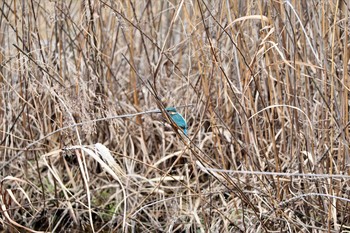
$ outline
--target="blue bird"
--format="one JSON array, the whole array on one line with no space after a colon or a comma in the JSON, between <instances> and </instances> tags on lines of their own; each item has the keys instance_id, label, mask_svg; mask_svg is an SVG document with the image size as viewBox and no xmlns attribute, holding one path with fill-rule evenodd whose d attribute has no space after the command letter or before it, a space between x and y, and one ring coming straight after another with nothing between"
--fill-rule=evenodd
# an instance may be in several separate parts
<instances>
[{"instance_id":1,"label":"blue bird","mask_svg":"<svg viewBox=\"0 0 350 233\"><path fill-rule=\"evenodd\" d=\"M188 126L185 119L184 118L180 113L178 113L175 107L167 107L165 109L172 119L176 124L178 127L182 129L184 134L187 136L187 132Z\"/></svg>"}]
</instances>

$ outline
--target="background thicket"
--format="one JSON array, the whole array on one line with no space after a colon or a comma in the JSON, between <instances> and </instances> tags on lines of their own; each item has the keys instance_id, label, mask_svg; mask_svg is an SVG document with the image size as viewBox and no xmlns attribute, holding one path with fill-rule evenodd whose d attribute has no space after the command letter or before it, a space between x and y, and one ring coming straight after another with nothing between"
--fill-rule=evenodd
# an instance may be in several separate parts
<instances>
[{"instance_id":1,"label":"background thicket","mask_svg":"<svg viewBox=\"0 0 350 233\"><path fill-rule=\"evenodd\" d=\"M346 0L328 1L264 1L214 0L124 1L94 0L36 1L2 0L0 11L0 83L1 90L0 136L0 224L2 229L11 232L35 231L68 232L269 232L344 232L350 230L349 195L349 68L349 4ZM136 113L163 108L174 105L189 123L188 137L181 133L164 113Z\"/></svg>"}]
</instances>

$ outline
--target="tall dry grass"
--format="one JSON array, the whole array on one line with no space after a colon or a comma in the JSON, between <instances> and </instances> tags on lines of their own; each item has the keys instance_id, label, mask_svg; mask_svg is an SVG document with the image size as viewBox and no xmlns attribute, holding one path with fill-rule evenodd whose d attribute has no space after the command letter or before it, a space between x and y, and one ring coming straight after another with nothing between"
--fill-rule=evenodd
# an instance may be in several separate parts
<instances>
[{"instance_id":1,"label":"tall dry grass","mask_svg":"<svg viewBox=\"0 0 350 233\"><path fill-rule=\"evenodd\" d=\"M211 232L344 232L350 230L349 198L349 74L349 5L345 0L329 1L206 1L111 1L105 0L67 1L34 1L2 0L0 11L1 158L0 169L0 224L2 229L9 232ZM165 113L152 113L167 106L176 106L189 123L189 136L183 135Z\"/></svg>"}]
</instances>

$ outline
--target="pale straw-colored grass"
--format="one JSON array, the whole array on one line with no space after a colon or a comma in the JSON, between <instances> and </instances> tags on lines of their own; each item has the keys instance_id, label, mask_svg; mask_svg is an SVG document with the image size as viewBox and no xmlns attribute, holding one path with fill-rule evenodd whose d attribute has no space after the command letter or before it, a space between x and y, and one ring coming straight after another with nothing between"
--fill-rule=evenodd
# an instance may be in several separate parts
<instances>
[{"instance_id":1,"label":"pale straw-colored grass","mask_svg":"<svg viewBox=\"0 0 350 233\"><path fill-rule=\"evenodd\" d=\"M1 88L0 137L0 230L11 232L270 232L345 232L350 230L349 197L349 72L349 5L344 1L243 1L233 0L221 1L191 0L165 1L29 1L5 0L0 3L0 82ZM173 106L187 119L189 136L184 135L163 108Z\"/></svg>"}]
</instances>

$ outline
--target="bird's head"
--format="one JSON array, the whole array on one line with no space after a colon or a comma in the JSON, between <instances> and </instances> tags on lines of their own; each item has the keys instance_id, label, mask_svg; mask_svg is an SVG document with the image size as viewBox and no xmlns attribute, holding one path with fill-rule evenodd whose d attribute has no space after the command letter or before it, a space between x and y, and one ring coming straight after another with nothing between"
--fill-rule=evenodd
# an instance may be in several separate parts
<instances>
[{"instance_id":1,"label":"bird's head","mask_svg":"<svg viewBox=\"0 0 350 233\"><path fill-rule=\"evenodd\" d=\"M174 107L168 107L164 109L168 112L172 112L173 113L177 112L176 108Z\"/></svg>"}]
</instances>

